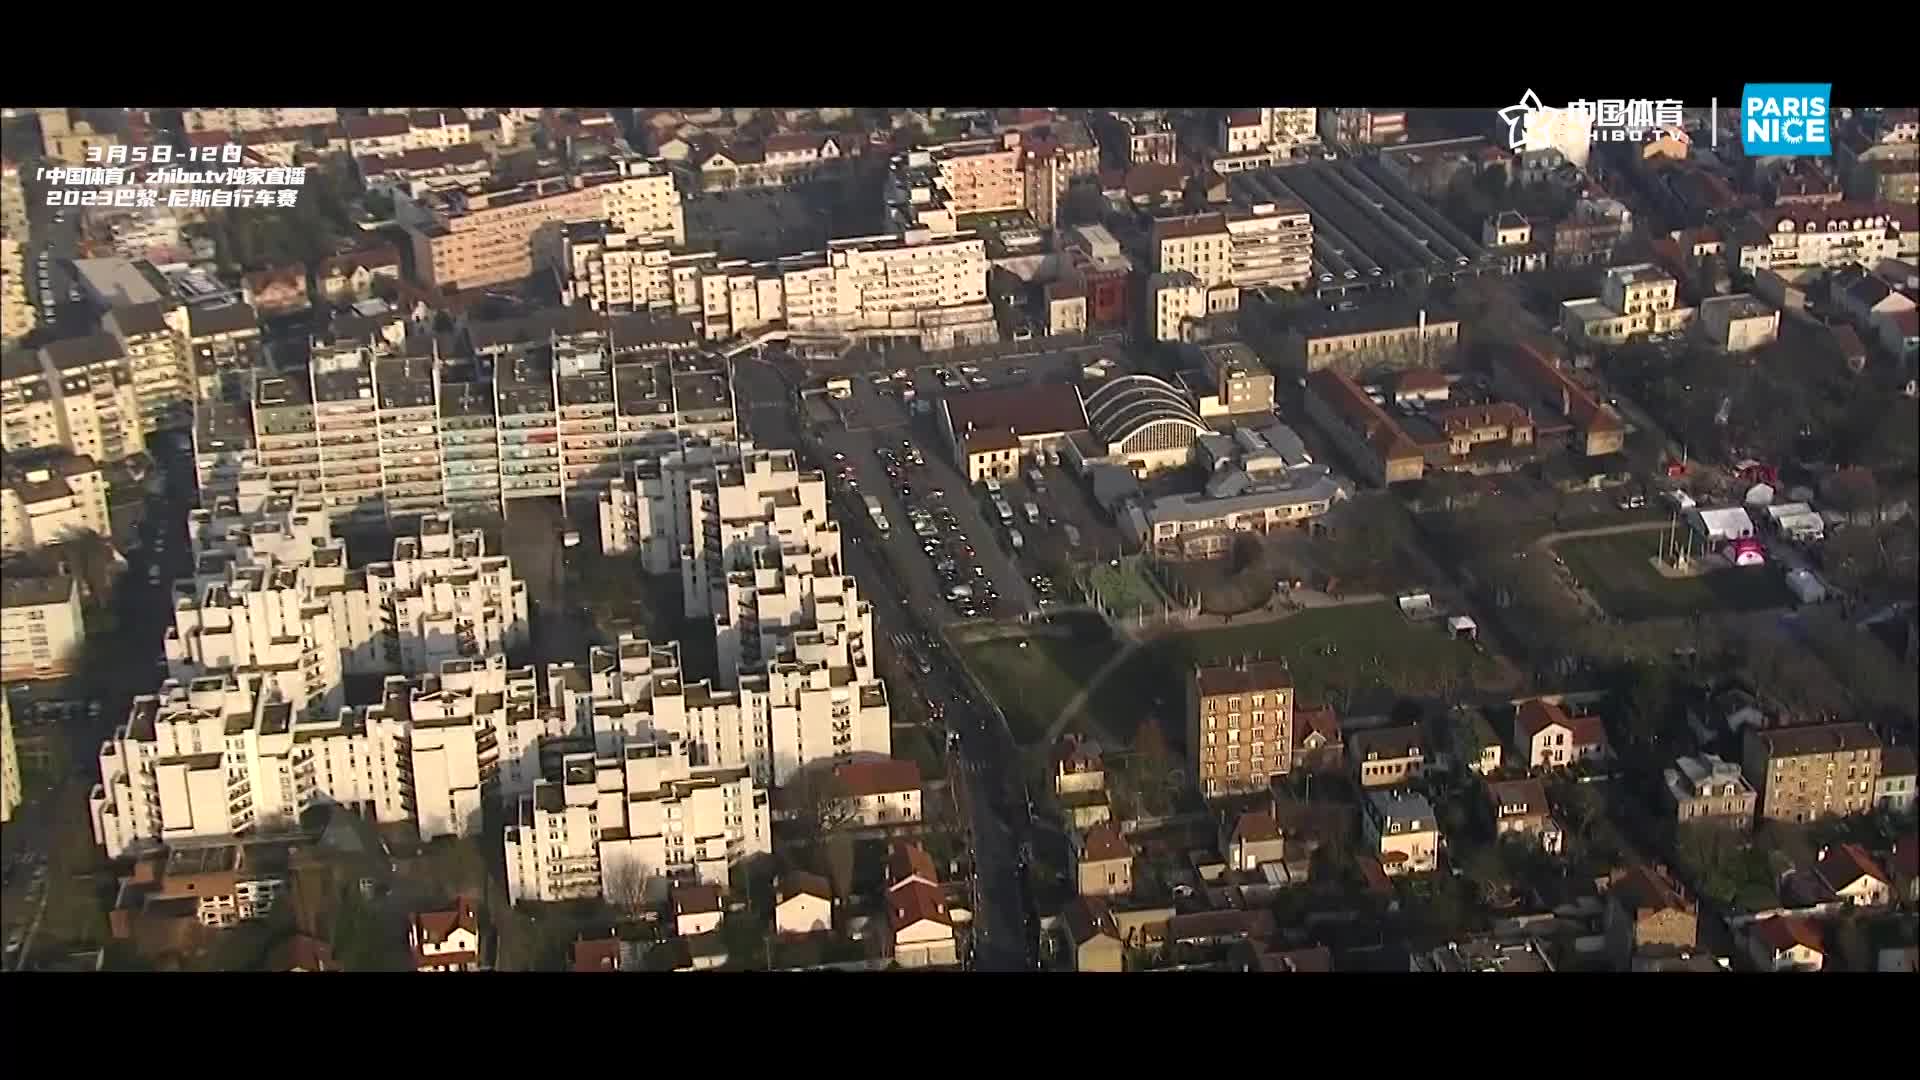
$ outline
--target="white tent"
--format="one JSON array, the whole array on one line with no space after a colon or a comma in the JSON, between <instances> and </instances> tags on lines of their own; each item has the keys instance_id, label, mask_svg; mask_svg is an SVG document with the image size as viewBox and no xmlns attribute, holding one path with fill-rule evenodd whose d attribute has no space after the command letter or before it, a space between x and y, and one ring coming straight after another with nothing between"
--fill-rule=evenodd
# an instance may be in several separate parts
<instances>
[{"instance_id":1,"label":"white tent","mask_svg":"<svg viewBox=\"0 0 1920 1080\"><path fill-rule=\"evenodd\" d=\"M1448 623L1450 634L1454 638L1471 640L1477 638L1477 624L1471 617L1462 615L1450 617Z\"/></svg>"},{"instance_id":2,"label":"white tent","mask_svg":"<svg viewBox=\"0 0 1920 1080\"><path fill-rule=\"evenodd\" d=\"M1800 502L1770 506L1766 510L1766 514L1776 531L1783 535L1799 540L1818 540L1824 535L1825 522L1807 503Z\"/></svg>"},{"instance_id":3,"label":"white tent","mask_svg":"<svg viewBox=\"0 0 1920 1080\"><path fill-rule=\"evenodd\" d=\"M1753 507L1764 507L1771 504L1775 496L1775 491L1773 487L1764 483L1758 483L1749 488L1744 499L1745 505Z\"/></svg>"},{"instance_id":4,"label":"white tent","mask_svg":"<svg viewBox=\"0 0 1920 1080\"><path fill-rule=\"evenodd\" d=\"M1786 576L1786 583L1802 604L1815 604L1823 600L1826 594L1824 587L1816 575L1802 567L1789 572Z\"/></svg>"},{"instance_id":5,"label":"white tent","mask_svg":"<svg viewBox=\"0 0 1920 1080\"><path fill-rule=\"evenodd\" d=\"M1755 534L1754 522L1744 507L1727 507L1692 511L1687 515L1692 526L1711 542L1720 543L1751 537Z\"/></svg>"}]
</instances>

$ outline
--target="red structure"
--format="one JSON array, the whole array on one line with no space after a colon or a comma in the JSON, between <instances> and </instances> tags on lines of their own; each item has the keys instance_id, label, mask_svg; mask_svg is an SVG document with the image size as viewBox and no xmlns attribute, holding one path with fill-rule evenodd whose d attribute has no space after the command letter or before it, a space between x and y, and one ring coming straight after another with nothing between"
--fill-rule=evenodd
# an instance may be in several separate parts
<instances>
[{"instance_id":1,"label":"red structure","mask_svg":"<svg viewBox=\"0 0 1920 1080\"><path fill-rule=\"evenodd\" d=\"M1090 272L1085 273L1088 301L1088 321L1090 327L1107 328L1125 327L1128 314L1128 274L1124 271Z\"/></svg>"}]
</instances>

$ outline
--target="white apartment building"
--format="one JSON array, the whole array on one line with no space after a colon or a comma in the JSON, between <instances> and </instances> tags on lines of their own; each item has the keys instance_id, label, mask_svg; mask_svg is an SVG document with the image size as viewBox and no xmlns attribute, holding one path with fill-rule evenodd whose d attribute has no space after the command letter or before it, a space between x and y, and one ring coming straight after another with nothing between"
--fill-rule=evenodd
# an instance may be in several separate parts
<instances>
[{"instance_id":1,"label":"white apartment building","mask_svg":"<svg viewBox=\"0 0 1920 1080\"><path fill-rule=\"evenodd\" d=\"M252 412L246 403L219 401L198 401L193 406L193 455L197 490L203 503L210 508L222 499L234 499L242 509L254 511L273 489L266 470L261 466L254 436Z\"/></svg>"},{"instance_id":2,"label":"white apartment building","mask_svg":"<svg viewBox=\"0 0 1920 1080\"><path fill-rule=\"evenodd\" d=\"M237 132L270 129L292 128L335 124L339 120L338 109L330 107L252 108L221 107L217 108L190 108L182 111L183 126L187 132L214 131Z\"/></svg>"},{"instance_id":3,"label":"white apartment building","mask_svg":"<svg viewBox=\"0 0 1920 1080\"><path fill-rule=\"evenodd\" d=\"M33 350L17 349L0 354L0 449L11 452L43 447L62 447L68 445L63 430L64 415L60 401L40 362L40 355Z\"/></svg>"},{"instance_id":4,"label":"white apartment building","mask_svg":"<svg viewBox=\"0 0 1920 1080\"><path fill-rule=\"evenodd\" d=\"M1852 202L1840 202L1823 205L1797 205L1778 207L1757 213L1735 231L1731 261L1751 275L1767 269L1779 270L1800 267L1832 268L1851 263L1873 266L1883 259L1897 258L1901 239L1897 222L1888 216L1885 206Z\"/></svg>"},{"instance_id":5,"label":"white apartment building","mask_svg":"<svg viewBox=\"0 0 1920 1080\"><path fill-rule=\"evenodd\" d=\"M72 671L85 633L78 581L68 576L30 577L10 572L0 583L0 683L64 677Z\"/></svg>"},{"instance_id":6,"label":"white apartment building","mask_svg":"<svg viewBox=\"0 0 1920 1080\"><path fill-rule=\"evenodd\" d=\"M529 628L526 592L504 556L487 556L482 532L454 532L448 514L422 515L418 535L395 539L394 558L349 572L344 542L332 536L327 516L316 502L274 497L250 515L226 506L192 512L189 523L199 573L174 587L174 623L163 640L171 676L184 682L218 671L256 674L279 689L286 700L331 712L343 704L343 675L438 671L444 661L487 657L523 643Z\"/></svg>"},{"instance_id":7,"label":"white apartment building","mask_svg":"<svg viewBox=\"0 0 1920 1080\"><path fill-rule=\"evenodd\" d=\"M856 678L856 664L830 654L836 643L845 654L846 637L831 642L824 632L797 640L790 654L775 657L764 672L741 674L734 689L715 688L712 679L686 680L677 643L652 643L624 634L615 647L594 647L585 670L575 665L554 665L548 672L548 693L558 704L567 731L592 732L597 753L612 753L627 739L663 732L686 741L686 753L695 768L745 768L760 787L785 784L798 769L817 762L850 762L856 755L885 756L891 752L890 715L884 684L870 677Z\"/></svg>"},{"instance_id":8,"label":"white apartment building","mask_svg":"<svg viewBox=\"0 0 1920 1080\"><path fill-rule=\"evenodd\" d=\"M550 901L620 894L630 881L641 888L660 879L691 880L727 888L730 868L742 860L771 852L771 825L767 794L744 768L694 768L683 739L659 733L623 740L614 750L565 755L554 778L538 780L532 794L518 800L505 834L508 892L512 901Z\"/></svg>"},{"instance_id":9,"label":"white apartment building","mask_svg":"<svg viewBox=\"0 0 1920 1080\"><path fill-rule=\"evenodd\" d=\"M1227 214L1226 229L1229 237L1226 281L1240 288L1274 287L1296 289L1303 287L1312 276L1313 225L1307 207L1297 203L1258 203L1243 210L1237 209Z\"/></svg>"},{"instance_id":10,"label":"white apartment building","mask_svg":"<svg viewBox=\"0 0 1920 1080\"><path fill-rule=\"evenodd\" d=\"M1318 109L1309 107L1269 107L1265 108L1227 110L1219 123L1216 138L1222 152L1230 156L1269 150L1280 160L1293 156L1294 151L1320 145Z\"/></svg>"},{"instance_id":11,"label":"white apartment building","mask_svg":"<svg viewBox=\"0 0 1920 1080\"><path fill-rule=\"evenodd\" d=\"M1149 276L1146 289L1147 303L1146 319L1155 341L1170 342L1186 340L1189 325L1204 320L1208 312L1208 289L1192 271L1182 269L1167 273L1156 273Z\"/></svg>"},{"instance_id":12,"label":"white apartment building","mask_svg":"<svg viewBox=\"0 0 1920 1080\"><path fill-rule=\"evenodd\" d=\"M95 839L112 859L183 839L235 835L288 827L309 807L328 804L349 807L382 824L413 823L423 840L449 835L473 835L480 827L482 799L494 788L513 797L530 788L531 776L517 789L515 777L533 772L540 729L528 679L517 688L498 653L485 661L449 660L434 675L388 677L378 704L302 711L260 676L223 672L164 682L158 693L136 697L127 720L100 749L101 781L89 796Z\"/></svg>"},{"instance_id":13,"label":"white apartment building","mask_svg":"<svg viewBox=\"0 0 1920 1080\"><path fill-rule=\"evenodd\" d=\"M91 531L105 537L111 534L106 479L92 459L57 450L28 455L26 461L8 461L0 472L0 551L11 552L50 544L73 532Z\"/></svg>"},{"instance_id":14,"label":"white apartment building","mask_svg":"<svg viewBox=\"0 0 1920 1080\"><path fill-rule=\"evenodd\" d=\"M1780 311L1751 295L1742 293L1706 298L1699 307L1700 321L1710 341L1731 353L1747 352L1773 343L1778 338Z\"/></svg>"}]
</instances>

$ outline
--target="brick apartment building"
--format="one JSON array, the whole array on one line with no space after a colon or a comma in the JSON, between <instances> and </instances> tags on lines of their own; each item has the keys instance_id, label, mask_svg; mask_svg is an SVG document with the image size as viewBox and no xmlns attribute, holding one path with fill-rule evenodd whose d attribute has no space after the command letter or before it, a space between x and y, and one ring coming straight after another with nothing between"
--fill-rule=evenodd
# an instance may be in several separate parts
<instances>
[{"instance_id":1,"label":"brick apartment building","mask_svg":"<svg viewBox=\"0 0 1920 1080\"><path fill-rule=\"evenodd\" d=\"M1293 685L1289 671L1282 660L1247 661L1195 668L1188 682L1188 744L1199 789L1208 797L1268 789L1272 777L1288 773L1292 765Z\"/></svg>"}]
</instances>

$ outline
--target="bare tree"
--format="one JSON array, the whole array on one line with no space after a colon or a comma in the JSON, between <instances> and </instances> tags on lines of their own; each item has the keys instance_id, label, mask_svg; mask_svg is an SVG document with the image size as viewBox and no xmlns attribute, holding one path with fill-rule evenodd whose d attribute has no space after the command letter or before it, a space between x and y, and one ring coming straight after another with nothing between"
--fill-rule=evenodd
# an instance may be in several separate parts
<instances>
[{"instance_id":1,"label":"bare tree","mask_svg":"<svg viewBox=\"0 0 1920 1080\"><path fill-rule=\"evenodd\" d=\"M857 814L856 805L837 776L828 768L803 769L794 775L787 787L788 804L797 831L811 841L818 841L854 820Z\"/></svg>"},{"instance_id":2,"label":"bare tree","mask_svg":"<svg viewBox=\"0 0 1920 1080\"><path fill-rule=\"evenodd\" d=\"M618 858L605 868L603 876L603 889L607 903L629 917L636 917L646 908L648 901L649 869L642 860L631 858Z\"/></svg>"}]
</instances>

